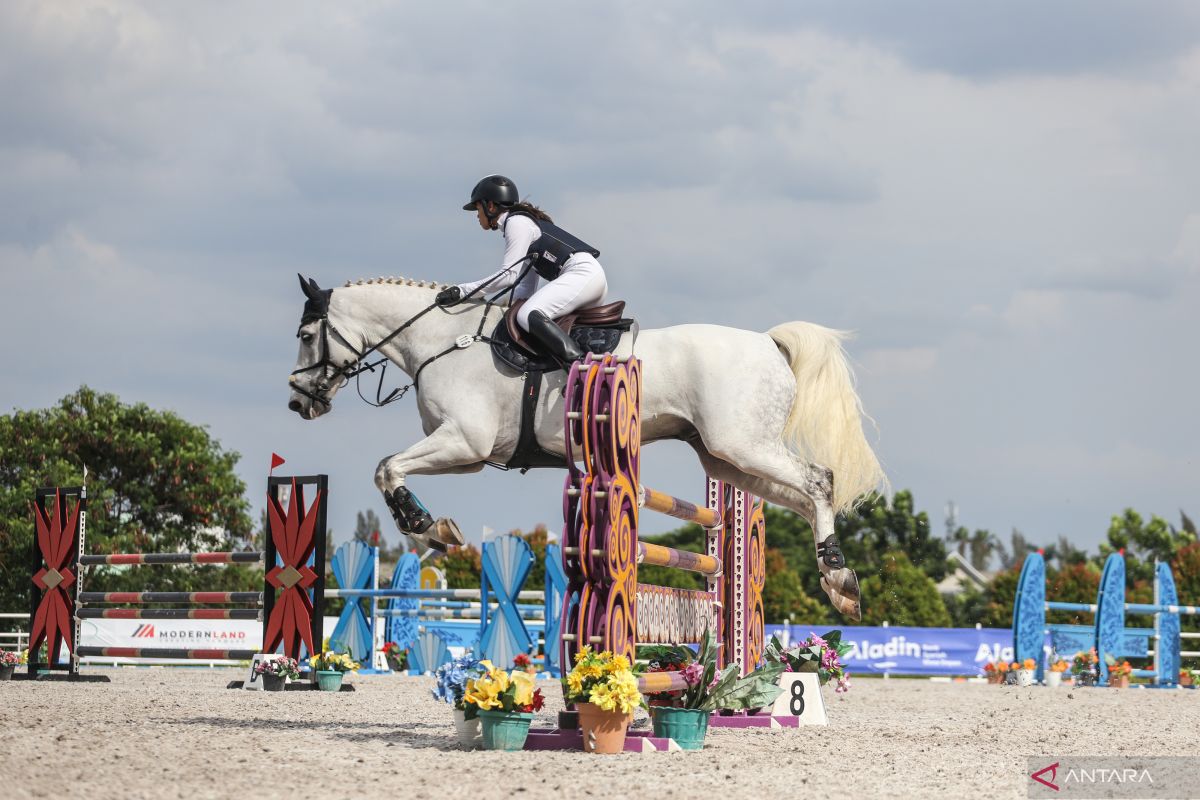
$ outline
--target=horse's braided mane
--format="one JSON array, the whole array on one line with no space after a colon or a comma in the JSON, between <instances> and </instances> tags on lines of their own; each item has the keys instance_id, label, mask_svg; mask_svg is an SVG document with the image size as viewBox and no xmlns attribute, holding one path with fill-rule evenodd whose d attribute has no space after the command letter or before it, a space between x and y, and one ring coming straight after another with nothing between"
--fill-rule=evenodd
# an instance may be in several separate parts
<instances>
[{"instance_id":1,"label":"horse's braided mane","mask_svg":"<svg viewBox=\"0 0 1200 800\"><path fill-rule=\"evenodd\" d=\"M414 286L421 288L427 288L434 289L439 288L439 284L433 281L416 280L399 276L395 276L385 277L381 276L375 278L361 279L354 281L346 281L343 287L347 287L375 284L388 284Z\"/></svg>"}]
</instances>

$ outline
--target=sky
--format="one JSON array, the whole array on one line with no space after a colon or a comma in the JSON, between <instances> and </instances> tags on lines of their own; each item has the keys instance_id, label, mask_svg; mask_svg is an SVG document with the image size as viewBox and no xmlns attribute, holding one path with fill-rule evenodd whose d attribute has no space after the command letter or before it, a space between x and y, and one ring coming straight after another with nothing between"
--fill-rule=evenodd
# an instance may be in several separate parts
<instances>
[{"instance_id":1,"label":"sky","mask_svg":"<svg viewBox=\"0 0 1200 800\"><path fill-rule=\"evenodd\" d=\"M298 271L326 286L382 274L464 283L498 266L502 243L460 208L479 176L502 172L566 228L601 249L612 299L624 299L644 329L701 321L759 330L796 318L846 330L871 440L895 488L911 489L938 531L951 499L961 525L1048 544L1060 535L1092 548L1125 506L1178 523L1180 510L1200 514L1196 308L1200 300L1200 9L1190 2L634 3L132 3L11 1L0 4L0 272L6 304L0 319L0 412L49 406L82 384L183 415L235 451L254 506L260 509L271 451L289 459L282 471L331 475L330 524L338 541L352 534L356 512L373 508L397 539L372 479L377 464L422 436L412 401L374 410L344 390L328 416L307 423L286 409L301 304ZM453 516L472 540L489 530L561 526L561 472L414 477L408 484L438 516ZM698 500L704 477L687 447L669 442L648 449L642 465L648 485ZM645 532L669 530L673 522L646 515Z\"/></svg>"}]
</instances>

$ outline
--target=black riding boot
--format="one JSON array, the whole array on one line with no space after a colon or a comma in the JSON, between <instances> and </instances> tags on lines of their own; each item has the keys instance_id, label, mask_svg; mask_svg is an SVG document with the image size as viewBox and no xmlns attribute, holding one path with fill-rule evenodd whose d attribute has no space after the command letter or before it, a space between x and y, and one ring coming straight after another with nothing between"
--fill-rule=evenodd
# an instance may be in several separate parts
<instances>
[{"instance_id":1,"label":"black riding boot","mask_svg":"<svg viewBox=\"0 0 1200 800\"><path fill-rule=\"evenodd\" d=\"M529 332L545 345L551 353L560 363L568 371L573 363L583 358L585 353L573 339L565 333L545 314L539 311L533 311L529 317Z\"/></svg>"}]
</instances>

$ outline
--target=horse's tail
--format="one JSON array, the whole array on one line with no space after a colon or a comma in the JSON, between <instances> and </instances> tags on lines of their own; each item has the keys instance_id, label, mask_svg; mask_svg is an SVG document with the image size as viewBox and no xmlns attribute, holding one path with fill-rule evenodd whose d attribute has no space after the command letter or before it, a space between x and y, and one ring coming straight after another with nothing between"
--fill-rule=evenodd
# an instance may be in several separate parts
<instances>
[{"instance_id":1,"label":"horse's tail","mask_svg":"<svg viewBox=\"0 0 1200 800\"><path fill-rule=\"evenodd\" d=\"M849 334L813 324L799 321L782 324L767 332L788 360L796 378L796 390L791 411L783 433L784 441L807 460L831 469L834 475L834 511L846 510L867 493L875 490L888 491L887 479L864 434L862 423L863 412L846 355L840 342Z\"/></svg>"}]
</instances>

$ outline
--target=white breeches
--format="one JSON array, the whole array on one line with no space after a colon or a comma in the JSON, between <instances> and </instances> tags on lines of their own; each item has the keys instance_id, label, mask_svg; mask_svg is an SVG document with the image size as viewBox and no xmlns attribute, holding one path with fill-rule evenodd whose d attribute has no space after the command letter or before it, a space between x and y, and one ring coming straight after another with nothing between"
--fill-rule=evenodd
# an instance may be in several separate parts
<instances>
[{"instance_id":1,"label":"white breeches","mask_svg":"<svg viewBox=\"0 0 1200 800\"><path fill-rule=\"evenodd\" d=\"M534 311L541 311L551 319L555 319L578 310L601 305L607 293L607 282L603 269L596 259L589 254L576 254L567 261L562 274L536 291L520 309L517 314L517 321L521 328L529 330L528 316Z\"/></svg>"}]
</instances>

